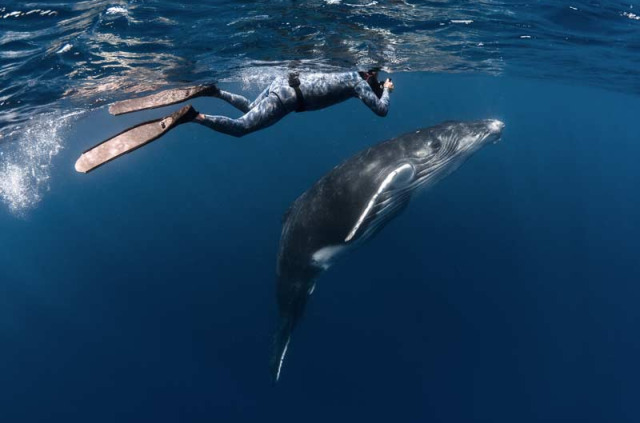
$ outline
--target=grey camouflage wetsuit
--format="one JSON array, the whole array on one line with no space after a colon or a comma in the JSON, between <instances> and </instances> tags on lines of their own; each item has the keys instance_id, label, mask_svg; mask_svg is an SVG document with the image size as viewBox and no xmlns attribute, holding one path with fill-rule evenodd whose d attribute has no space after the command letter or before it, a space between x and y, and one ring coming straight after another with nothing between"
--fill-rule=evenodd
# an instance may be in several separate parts
<instances>
[{"instance_id":1,"label":"grey camouflage wetsuit","mask_svg":"<svg viewBox=\"0 0 640 423\"><path fill-rule=\"evenodd\" d=\"M204 118L198 117L194 121L217 131L234 136L239 137L272 125L289 113L295 111L309 111L321 109L344 101L350 98L356 97L363 101L373 112L380 116L386 116L389 105L389 90L385 87L382 95L379 99L369 85L357 71L342 73L325 73L303 74L298 76L300 83L299 88L303 98L302 110L295 90L286 78L278 78L252 102L242 96L221 90L217 96L246 114L237 119L221 116L204 115Z\"/></svg>"}]
</instances>

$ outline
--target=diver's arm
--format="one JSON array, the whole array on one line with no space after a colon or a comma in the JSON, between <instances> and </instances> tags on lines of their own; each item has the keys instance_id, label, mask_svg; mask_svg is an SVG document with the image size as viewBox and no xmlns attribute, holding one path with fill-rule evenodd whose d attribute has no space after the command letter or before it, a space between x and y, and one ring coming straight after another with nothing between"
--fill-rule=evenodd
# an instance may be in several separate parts
<instances>
[{"instance_id":1,"label":"diver's arm","mask_svg":"<svg viewBox=\"0 0 640 423\"><path fill-rule=\"evenodd\" d=\"M359 99L377 115L383 117L387 115L389 107L389 88L385 87L382 95L379 99L365 80L357 84L355 88L356 94Z\"/></svg>"}]
</instances>

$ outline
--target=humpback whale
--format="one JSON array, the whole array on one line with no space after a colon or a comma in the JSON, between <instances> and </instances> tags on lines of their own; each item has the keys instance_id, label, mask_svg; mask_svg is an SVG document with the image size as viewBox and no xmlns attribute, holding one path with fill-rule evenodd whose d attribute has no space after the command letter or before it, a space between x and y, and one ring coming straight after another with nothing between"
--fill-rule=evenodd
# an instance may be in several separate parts
<instances>
[{"instance_id":1,"label":"humpback whale","mask_svg":"<svg viewBox=\"0 0 640 423\"><path fill-rule=\"evenodd\" d=\"M284 216L277 262L277 299L280 321L274 340L274 349L271 361L271 370L274 381L279 379L283 362L289 346L292 331L302 316L308 299L315 289L316 280L321 273L328 269L336 258L372 237L405 208L416 191L433 184L455 170L472 154L483 146L500 138L504 124L496 119L465 122L446 122L432 127L420 129L377 144L353 156L329 172L295 200Z\"/></svg>"}]
</instances>

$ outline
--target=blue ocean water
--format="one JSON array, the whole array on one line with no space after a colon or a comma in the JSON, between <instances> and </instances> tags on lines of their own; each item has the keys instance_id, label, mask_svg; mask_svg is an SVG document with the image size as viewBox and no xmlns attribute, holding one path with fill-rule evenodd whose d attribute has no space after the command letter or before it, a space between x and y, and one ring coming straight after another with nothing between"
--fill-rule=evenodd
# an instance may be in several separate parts
<instances>
[{"instance_id":1,"label":"blue ocean water","mask_svg":"<svg viewBox=\"0 0 640 423\"><path fill-rule=\"evenodd\" d=\"M345 421L638 422L640 293L638 165L638 27L635 4L616 2L377 2L351 1L201 2L196 5L130 1L126 2L9 3L0 7L2 138L0 142L0 232L4 240L0 263L0 417L3 422ZM279 384L271 384L268 365L273 331L276 327L275 262L283 212L295 198L335 165L373 143L443 120L498 118L507 124L501 143L485 147L453 174L420 196L376 237L323 275L292 342ZM83 150L133 124L169 113L174 107L113 118L103 105L143 91L214 79L227 89L255 96L274 75L291 67L332 70L380 63L396 85L388 117L380 119L354 100L321 111L290 115L274 126L237 140L194 125L183 125L156 142L87 175L76 173L72 165ZM197 99L192 103L203 112L237 116L237 112L217 99Z\"/></svg>"}]
</instances>

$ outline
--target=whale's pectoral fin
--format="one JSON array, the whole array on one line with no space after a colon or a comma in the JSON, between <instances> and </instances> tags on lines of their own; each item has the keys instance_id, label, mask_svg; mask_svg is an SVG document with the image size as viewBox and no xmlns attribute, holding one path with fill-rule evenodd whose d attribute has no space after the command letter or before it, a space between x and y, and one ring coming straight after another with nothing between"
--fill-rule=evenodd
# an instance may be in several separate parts
<instances>
[{"instance_id":1,"label":"whale's pectoral fin","mask_svg":"<svg viewBox=\"0 0 640 423\"><path fill-rule=\"evenodd\" d=\"M284 319L280 324L280 326L274 338L273 353L271 360L271 370L273 381L274 383L278 381L280 376L281 371L284 360L289 345L292 329L293 331L293 322L289 319Z\"/></svg>"},{"instance_id":2,"label":"whale's pectoral fin","mask_svg":"<svg viewBox=\"0 0 640 423\"><path fill-rule=\"evenodd\" d=\"M386 176L378 188L365 207L358 219L345 239L346 243L364 237L369 237L374 234L379 230L389 221L403 210L410 200L410 193L407 189L413 181L415 176L415 168L409 163L405 163L395 168L390 172Z\"/></svg>"}]
</instances>

